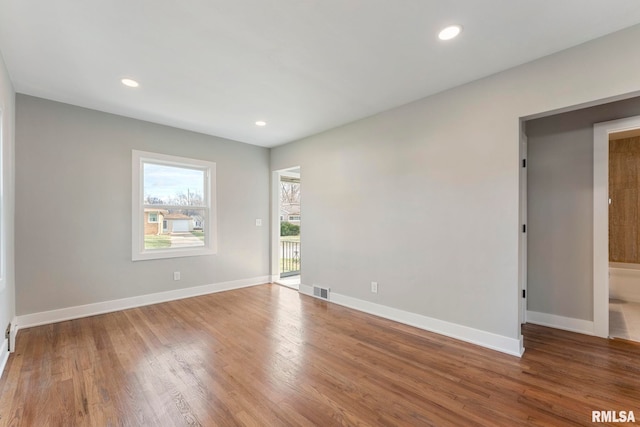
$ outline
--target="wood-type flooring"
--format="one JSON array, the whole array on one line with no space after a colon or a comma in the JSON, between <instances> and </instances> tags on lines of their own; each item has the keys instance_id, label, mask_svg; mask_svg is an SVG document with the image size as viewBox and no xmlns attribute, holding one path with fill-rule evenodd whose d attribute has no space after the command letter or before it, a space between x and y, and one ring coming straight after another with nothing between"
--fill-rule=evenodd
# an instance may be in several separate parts
<instances>
[{"instance_id":1,"label":"wood-type flooring","mask_svg":"<svg viewBox=\"0 0 640 427\"><path fill-rule=\"evenodd\" d=\"M393 426L439 426L592 425L592 411L632 411L640 424L640 345L622 340L608 340L531 325L523 326L526 351L522 359L328 303L277 285L268 284L20 330L15 353L11 355L0 383L0 425L19 426L323 426L346 425Z\"/></svg>"}]
</instances>

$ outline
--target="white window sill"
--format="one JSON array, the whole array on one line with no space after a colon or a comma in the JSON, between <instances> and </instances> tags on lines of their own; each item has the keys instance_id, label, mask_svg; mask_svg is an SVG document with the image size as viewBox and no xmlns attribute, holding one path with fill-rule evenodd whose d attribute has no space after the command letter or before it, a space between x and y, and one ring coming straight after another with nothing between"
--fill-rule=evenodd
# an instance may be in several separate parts
<instances>
[{"instance_id":1,"label":"white window sill","mask_svg":"<svg viewBox=\"0 0 640 427\"><path fill-rule=\"evenodd\" d=\"M157 249L148 251L144 251L140 253L133 254L132 259L134 261L138 261L160 259L184 257L201 256L208 256L217 254L215 250L207 248L186 248L182 249Z\"/></svg>"}]
</instances>

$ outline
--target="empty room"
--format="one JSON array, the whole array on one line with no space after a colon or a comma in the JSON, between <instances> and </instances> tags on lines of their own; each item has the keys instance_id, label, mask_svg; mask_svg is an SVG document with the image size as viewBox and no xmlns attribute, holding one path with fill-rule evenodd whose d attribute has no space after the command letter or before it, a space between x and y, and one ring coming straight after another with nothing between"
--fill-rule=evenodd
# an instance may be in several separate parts
<instances>
[{"instance_id":1,"label":"empty room","mask_svg":"<svg viewBox=\"0 0 640 427\"><path fill-rule=\"evenodd\" d=\"M337 425L434 426L595 425L640 423L640 234L638 224L640 173L640 4L637 0L339 1L296 0L122 1L97 2L0 0L0 326L5 332L0 349L0 426L330 426Z\"/></svg>"}]
</instances>

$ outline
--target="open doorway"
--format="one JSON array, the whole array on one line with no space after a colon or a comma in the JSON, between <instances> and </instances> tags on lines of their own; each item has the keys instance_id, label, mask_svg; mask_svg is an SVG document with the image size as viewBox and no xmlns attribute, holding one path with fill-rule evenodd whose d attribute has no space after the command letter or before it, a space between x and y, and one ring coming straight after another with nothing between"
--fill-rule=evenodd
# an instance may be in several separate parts
<instances>
[{"instance_id":1,"label":"open doorway","mask_svg":"<svg viewBox=\"0 0 640 427\"><path fill-rule=\"evenodd\" d=\"M609 193L608 182L609 134L626 130L640 128L640 96L607 102L599 102L582 107L578 106L562 111L549 112L525 119L527 171L526 186L527 199L526 214L526 287L527 301L526 322L602 337L610 337L609 322Z\"/></svg>"},{"instance_id":2,"label":"open doorway","mask_svg":"<svg viewBox=\"0 0 640 427\"><path fill-rule=\"evenodd\" d=\"M301 273L301 225L302 221L301 202L301 176L299 166L279 171L274 175L274 179L277 183L277 188L274 188L275 197L274 204L277 210L276 221L274 221L274 241L277 245L274 252L274 259L277 258L277 263L275 267L276 283L296 289L299 289Z\"/></svg>"},{"instance_id":3,"label":"open doorway","mask_svg":"<svg viewBox=\"0 0 640 427\"><path fill-rule=\"evenodd\" d=\"M521 161L519 178L520 182L519 218L520 218L519 224L522 228L519 234L519 288L518 297L520 301L519 306L519 317L521 325L526 323L527 301L526 297L527 289L527 234L526 232L527 222L527 143L528 139L525 130L525 124L521 119L520 124L520 157ZM520 332L521 347L524 344L522 335Z\"/></svg>"},{"instance_id":4,"label":"open doorway","mask_svg":"<svg viewBox=\"0 0 640 427\"><path fill-rule=\"evenodd\" d=\"M640 117L633 117L594 125L594 325L597 334L618 338L640 341L640 139Z\"/></svg>"}]
</instances>

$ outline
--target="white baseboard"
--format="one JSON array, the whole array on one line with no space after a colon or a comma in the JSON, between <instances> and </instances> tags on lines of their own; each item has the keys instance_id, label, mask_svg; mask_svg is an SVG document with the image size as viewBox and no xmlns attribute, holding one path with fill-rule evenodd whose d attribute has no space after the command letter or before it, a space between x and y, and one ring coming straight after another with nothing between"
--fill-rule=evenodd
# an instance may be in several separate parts
<instances>
[{"instance_id":1,"label":"white baseboard","mask_svg":"<svg viewBox=\"0 0 640 427\"><path fill-rule=\"evenodd\" d=\"M531 311L527 311L526 316L526 322L534 324L544 326L590 335L595 335L594 322L585 320L572 318L545 313Z\"/></svg>"},{"instance_id":2,"label":"white baseboard","mask_svg":"<svg viewBox=\"0 0 640 427\"><path fill-rule=\"evenodd\" d=\"M439 334L519 357L523 354L524 350L522 338L518 339L511 338L461 325L402 310L339 294L331 291L330 302L370 314ZM307 295L313 296L313 287L301 284L299 288L300 292Z\"/></svg>"},{"instance_id":3,"label":"white baseboard","mask_svg":"<svg viewBox=\"0 0 640 427\"><path fill-rule=\"evenodd\" d=\"M148 305L197 296L269 283L270 276L259 277L199 286L138 296L71 307L48 311L17 316L16 327L21 329L101 314Z\"/></svg>"},{"instance_id":4,"label":"white baseboard","mask_svg":"<svg viewBox=\"0 0 640 427\"><path fill-rule=\"evenodd\" d=\"M5 339L4 340L0 349L0 377L2 376L10 354L8 350L8 348L9 340Z\"/></svg>"},{"instance_id":5,"label":"white baseboard","mask_svg":"<svg viewBox=\"0 0 640 427\"><path fill-rule=\"evenodd\" d=\"M609 270L609 298L630 302L640 302L640 265L636 264L631 264L611 263Z\"/></svg>"}]
</instances>

